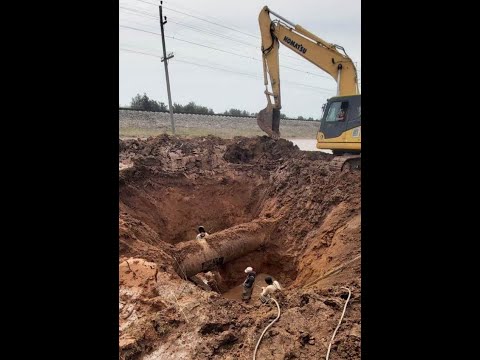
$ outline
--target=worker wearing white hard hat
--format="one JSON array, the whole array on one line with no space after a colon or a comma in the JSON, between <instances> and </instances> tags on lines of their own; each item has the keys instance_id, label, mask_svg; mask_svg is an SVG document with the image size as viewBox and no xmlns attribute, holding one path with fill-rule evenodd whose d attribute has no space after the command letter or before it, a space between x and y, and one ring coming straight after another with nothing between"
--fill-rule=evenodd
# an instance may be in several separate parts
<instances>
[{"instance_id":1,"label":"worker wearing white hard hat","mask_svg":"<svg viewBox=\"0 0 480 360\"><path fill-rule=\"evenodd\" d=\"M253 289L253 287L255 280L256 273L254 272L252 267L247 267L244 271L247 275L247 277L244 282L243 285L242 301L247 302L250 300Z\"/></svg>"},{"instance_id":2,"label":"worker wearing white hard hat","mask_svg":"<svg viewBox=\"0 0 480 360\"><path fill-rule=\"evenodd\" d=\"M209 235L210 234L206 232L204 226L199 226L198 230L199 234L196 237L197 240L199 240L207 238Z\"/></svg>"}]
</instances>

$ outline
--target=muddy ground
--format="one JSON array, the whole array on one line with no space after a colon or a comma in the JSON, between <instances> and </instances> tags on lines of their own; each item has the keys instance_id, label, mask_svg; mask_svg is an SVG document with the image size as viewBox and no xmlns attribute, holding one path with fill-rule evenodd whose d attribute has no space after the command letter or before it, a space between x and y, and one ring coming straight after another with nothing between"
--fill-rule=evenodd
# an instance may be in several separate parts
<instances>
[{"instance_id":1,"label":"muddy ground","mask_svg":"<svg viewBox=\"0 0 480 360\"><path fill-rule=\"evenodd\" d=\"M265 333L257 353L257 359L312 359L325 358L329 342L340 318L348 293L346 287L352 291L345 315L331 347L330 359L360 359L361 338L360 225L361 213L359 172L345 173L331 171L328 165L333 156L320 152L303 152L287 140L273 140L267 137L223 139L211 136L187 139L164 135L144 140L120 140L120 210L119 267L120 271L119 344L121 359L252 359L255 347L263 330L277 315L276 305L263 305L258 298L260 287L266 285L260 276L257 280L254 293L249 303L222 294L240 294L234 289L244 281L246 266L252 266L258 274L269 274L283 284L284 290L275 294L281 309L281 318ZM210 269L214 282L197 281L207 278L202 273L192 280L186 279L182 260L203 250L196 239L198 225L203 225L211 235L211 241L238 241L250 231L263 242L253 251Z\"/></svg>"}]
</instances>

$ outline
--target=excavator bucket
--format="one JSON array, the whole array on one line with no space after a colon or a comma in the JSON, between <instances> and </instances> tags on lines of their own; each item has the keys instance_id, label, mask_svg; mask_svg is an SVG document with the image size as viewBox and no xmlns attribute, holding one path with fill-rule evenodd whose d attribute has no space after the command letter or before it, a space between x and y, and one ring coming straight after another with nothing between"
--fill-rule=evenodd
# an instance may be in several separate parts
<instances>
[{"instance_id":1,"label":"excavator bucket","mask_svg":"<svg viewBox=\"0 0 480 360\"><path fill-rule=\"evenodd\" d=\"M274 109L270 102L266 108L260 111L257 116L257 123L261 130L268 134L272 138L276 139L280 138L280 133L279 129L280 121L280 112L278 109Z\"/></svg>"}]
</instances>

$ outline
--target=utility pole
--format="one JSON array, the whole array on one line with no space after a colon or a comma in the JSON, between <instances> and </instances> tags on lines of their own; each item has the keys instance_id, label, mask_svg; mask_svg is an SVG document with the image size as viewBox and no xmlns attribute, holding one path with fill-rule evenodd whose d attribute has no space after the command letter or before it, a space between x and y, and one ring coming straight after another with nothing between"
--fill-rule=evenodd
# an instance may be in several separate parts
<instances>
[{"instance_id":1,"label":"utility pole","mask_svg":"<svg viewBox=\"0 0 480 360\"><path fill-rule=\"evenodd\" d=\"M173 115L173 111L171 97L169 78L168 67L168 59L172 58L174 57L173 53L170 53L167 58L166 51L165 41L164 34L164 26L167 22L167 18L165 15L165 21L163 21L162 6L163 1L160 1L159 11L160 17L160 23L162 40L163 52L163 56L161 60L163 63L164 61L166 80L168 97L169 105L169 109L172 127L173 134L175 134L175 127Z\"/></svg>"}]
</instances>

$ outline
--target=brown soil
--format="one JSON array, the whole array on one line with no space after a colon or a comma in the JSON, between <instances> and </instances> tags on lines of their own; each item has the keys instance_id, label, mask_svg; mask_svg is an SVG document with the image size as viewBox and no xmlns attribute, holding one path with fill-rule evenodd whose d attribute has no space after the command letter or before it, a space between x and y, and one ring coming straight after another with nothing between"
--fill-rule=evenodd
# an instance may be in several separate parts
<instances>
[{"instance_id":1,"label":"brown soil","mask_svg":"<svg viewBox=\"0 0 480 360\"><path fill-rule=\"evenodd\" d=\"M258 274L270 274L286 288L275 295L281 307L281 318L265 333L257 353L257 359L303 359L324 358L333 332L339 321L348 291L341 287L347 286L352 293L346 312L331 349L330 359L360 359L360 305L361 293L360 270L360 172L342 173L330 171L328 164L333 155L317 152L303 152L286 139L274 140L267 137L222 139L211 136L191 139L163 135L145 140L120 140L120 163L125 164L120 173L120 271L119 344L121 359L251 359L261 332L278 313L275 305L262 305L258 298L259 287L267 285L259 276L251 301L246 304L234 298L239 292L233 289L244 281L244 269L251 265ZM198 225L203 225L212 236L236 239L242 232L255 231L266 241L258 249L220 266L213 272L217 285L212 291L200 281L206 277L200 274L196 281L185 280L180 263L184 256L195 254L199 246L195 238ZM259 224L269 224L259 229Z\"/></svg>"}]
</instances>

